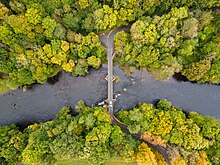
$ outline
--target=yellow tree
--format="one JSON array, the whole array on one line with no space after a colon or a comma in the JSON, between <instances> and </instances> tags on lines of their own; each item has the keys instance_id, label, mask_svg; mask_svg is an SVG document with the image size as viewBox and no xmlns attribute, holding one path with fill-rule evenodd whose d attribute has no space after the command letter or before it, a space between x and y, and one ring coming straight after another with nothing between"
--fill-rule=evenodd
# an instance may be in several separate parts
<instances>
[{"instance_id":1,"label":"yellow tree","mask_svg":"<svg viewBox=\"0 0 220 165\"><path fill-rule=\"evenodd\" d=\"M136 154L135 152L133 159L137 161L138 165L157 165L157 161L156 160L155 155L151 150L149 146L145 143L141 143L138 147L138 150Z\"/></svg>"},{"instance_id":2,"label":"yellow tree","mask_svg":"<svg viewBox=\"0 0 220 165\"><path fill-rule=\"evenodd\" d=\"M0 3L0 20L4 19L5 16L9 14L10 10L6 7L5 6L4 4Z\"/></svg>"}]
</instances>

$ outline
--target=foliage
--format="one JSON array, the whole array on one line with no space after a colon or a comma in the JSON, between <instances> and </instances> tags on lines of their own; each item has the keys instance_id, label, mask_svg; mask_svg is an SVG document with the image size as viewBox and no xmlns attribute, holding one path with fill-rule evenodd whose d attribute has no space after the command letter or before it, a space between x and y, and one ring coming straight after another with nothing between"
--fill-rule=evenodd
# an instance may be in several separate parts
<instances>
[{"instance_id":1,"label":"foliage","mask_svg":"<svg viewBox=\"0 0 220 165\"><path fill-rule=\"evenodd\" d=\"M207 116L203 116L191 111L188 117L179 109L174 107L164 99L157 103L158 110L151 104L144 103L138 107L127 111L123 110L118 112L118 116L122 122L128 125L131 135L125 134L119 126L112 124L111 118L105 107L87 107L82 99L76 106L75 110L78 114L74 116L70 115L70 107L63 107L53 120L43 123L30 125L21 132L14 124L6 126L0 126L0 159L3 164L53 164L64 160L81 161L87 160L91 164L102 164L109 160L120 159L127 161L134 161L140 164L166 164L162 155L156 150L149 147L147 143L141 142L143 140L153 145L165 147L172 163L181 165L190 164L194 165L199 164L205 164L209 161L215 164L219 164L219 130L220 126L219 122L212 118ZM140 139L134 139L130 136L135 133L141 133Z\"/></svg>"},{"instance_id":2,"label":"foliage","mask_svg":"<svg viewBox=\"0 0 220 165\"><path fill-rule=\"evenodd\" d=\"M219 133L220 135L220 126L218 121L208 116L202 116L195 112L190 112L189 117L191 119L201 128L201 132L205 138L209 139L210 140L216 140L216 141L220 140Z\"/></svg>"},{"instance_id":3,"label":"foliage","mask_svg":"<svg viewBox=\"0 0 220 165\"><path fill-rule=\"evenodd\" d=\"M48 8L45 8L45 4L50 1L44 3L33 1L34 2L11 1L10 5L17 14L11 13L9 9L2 4L0 5L1 9L1 20L0 29L2 33L0 35L0 51L1 93L9 89L16 89L20 86L25 85L29 85L35 83L45 83L47 79L55 75L62 70L73 73L73 75L84 75L88 72L89 66L93 67L97 69L100 67L101 63L105 61L104 54L105 56L105 51L100 42L97 35L93 33L90 33L86 36L72 32L71 30L67 31L56 17L54 17L47 15ZM59 4L58 1L50 8L52 9L67 3L67 1L63 1ZM21 6L27 6L24 8Z\"/></svg>"},{"instance_id":4,"label":"foliage","mask_svg":"<svg viewBox=\"0 0 220 165\"><path fill-rule=\"evenodd\" d=\"M209 148L207 148L206 152L209 158L213 164L219 164L220 162L220 142L220 126L219 122L212 118L208 116L204 116L204 117L200 115L195 112L191 112L189 115L189 118L193 120L201 129L201 134L207 139L213 143Z\"/></svg>"},{"instance_id":5,"label":"foliage","mask_svg":"<svg viewBox=\"0 0 220 165\"><path fill-rule=\"evenodd\" d=\"M141 138L147 141L151 142L151 144L157 145L161 146L166 147L166 143L165 140L162 139L161 136L156 136L149 131L146 131L141 134Z\"/></svg>"},{"instance_id":6,"label":"foliage","mask_svg":"<svg viewBox=\"0 0 220 165\"><path fill-rule=\"evenodd\" d=\"M219 21L219 11L206 11L198 10L190 11L185 7L178 8L172 8L169 13L159 16L156 15L152 17L142 17L131 25L130 32L125 32L123 31L116 34L115 39L115 55L116 53L115 63L121 67L128 74L134 70L133 68L148 70L151 75L160 80L164 80L176 73L180 73L187 77L190 81L207 82L218 84L219 82L219 56L220 52L219 41Z\"/></svg>"},{"instance_id":7,"label":"foliage","mask_svg":"<svg viewBox=\"0 0 220 165\"><path fill-rule=\"evenodd\" d=\"M18 126L17 128L14 123L10 125L6 126L0 126L0 155L1 165L2 163L9 164L15 164L19 162L20 162L21 158L20 156L27 144L27 137L28 137L26 133L23 133L18 130Z\"/></svg>"},{"instance_id":8,"label":"foliage","mask_svg":"<svg viewBox=\"0 0 220 165\"><path fill-rule=\"evenodd\" d=\"M208 157L212 163L212 164L216 165L220 163L220 142L219 141L216 143L217 144L210 147L206 150L206 154L207 152Z\"/></svg>"},{"instance_id":9,"label":"foliage","mask_svg":"<svg viewBox=\"0 0 220 165\"><path fill-rule=\"evenodd\" d=\"M206 116L202 116L194 112L190 113L188 119L186 116L180 109L173 107L170 103L165 100L161 100L156 106L158 109L154 108L152 104L148 104L144 103L138 107L128 111L124 110L120 111L118 114L119 119L127 125L130 132L134 134L138 133L142 133L142 138L154 144L158 144L165 147L167 143L173 146L177 146L186 152L186 151L190 153L196 150L206 150L208 157L214 164L218 164L219 160L218 158L219 152L218 154L219 134L220 136L219 129L220 125L218 121L210 117ZM194 161L194 156L190 157L185 157L186 161L193 161L191 162L200 161L207 161L207 157L203 155L198 156L198 153ZM176 155L181 163L182 160L181 156Z\"/></svg>"},{"instance_id":10,"label":"foliage","mask_svg":"<svg viewBox=\"0 0 220 165\"><path fill-rule=\"evenodd\" d=\"M158 16L151 17L147 17L143 19L137 21L131 26L130 33L125 34L121 33L118 33L115 38L116 52L116 58L115 62L123 67L124 64L127 64L133 67L144 69L146 69L158 79L165 79L176 72L178 72L182 69L182 65L178 62L176 57L172 55L179 46L181 37L178 31L178 22L182 21L183 19L188 17L187 8L173 8L170 13L164 15L160 17Z\"/></svg>"},{"instance_id":11,"label":"foliage","mask_svg":"<svg viewBox=\"0 0 220 165\"><path fill-rule=\"evenodd\" d=\"M138 146L138 150L135 156L135 160L136 160L138 165L145 165L143 164L152 165L157 165L157 162L155 158L155 155L151 150L146 143L142 143Z\"/></svg>"},{"instance_id":12,"label":"foliage","mask_svg":"<svg viewBox=\"0 0 220 165\"><path fill-rule=\"evenodd\" d=\"M36 162L40 163L47 164L61 160L66 160L70 159L75 160L82 160L86 159L90 161L91 164L101 164L108 159L113 158L120 157L126 159L131 159L132 154L136 148L135 147L137 142L131 139L125 134L121 130L118 126L111 125L111 120L109 115L104 110L102 107L96 107L92 108L88 107L81 101L77 107L78 112L80 113L76 116L69 115L70 109L66 107L64 107L54 120L36 125L29 126L26 130L29 134L28 143L26 147L22 153L22 162L25 164L35 164ZM128 155L123 155L125 153Z\"/></svg>"},{"instance_id":13,"label":"foliage","mask_svg":"<svg viewBox=\"0 0 220 165\"><path fill-rule=\"evenodd\" d=\"M115 60L128 74L137 68L146 69L157 79L164 80L176 73L180 73L186 76L190 81L206 82L220 84L220 14L218 10L213 11L209 9L220 5L218 0L174 0L129 0L99 1L79 0L75 1L67 0L12 0L8 1L2 0L0 6L0 92L35 83L45 83L47 79L55 75L62 70L70 72L75 76L82 76L88 73L89 66L98 69L106 60L106 53L98 37L94 32L99 32L126 25L134 21L129 32L119 32L115 37ZM111 118L102 107L86 107L82 101L75 107L80 113L76 116L70 116L70 108L63 108L54 120L30 126L22 132L14 125L0 127L0 161L6 164L15 164L19 162L26 164L46 164L53 163L58 160L71 159L79 160L88 159L92 164L103 163L107 159L119 157L126 160L135 160L140 164L149 160L149 164L164 163L160 155L156 152L155 153L145 144L135 140L123 133L119 127L111 125ZM188 163L206 164L206 155L203 150L207 153L209 160L214 164L219 164L219 143L220 139L219 135L220 129L219 122L209 117L204 117L192 112L187 116L179 109L172 106L165 99L157 104L156 109L153 105L145 103L129 111L120 111L118 115L121 120L127 124L131 133L143 133L142 138L164 146L168 143L173 146L177 146L182 156L187 158ZM180 163L185 163L180 154L176 154L175 164Z\"/></svg>"},{"instance_id":14,"label":"foliage","mask_svg":"<svg viewBox=\"0 0 220 165\"><path fill-rule=\"evenodd\" d=\"M75 1L67 0L18 0L10 0L9 2L3 1L0 4L0 54L4 53L0 58L0 71L4 76L0 78L3 80L1 90L15 89L20 86L35 83L45 83L49 77L56 75L59 71L63 70L69 72L76 76L82 76L88 73L89 66L97 69L106 61L104 48L102 47L98 37L94 32L100 32L124 25L128 25L130 22L135 21L131 27L130 33L120 32L115 39L116 61L128 74L137 68L146 69L157 79L164 80L175 73L180 72L192 81L207 82L218 84L220 82L219 59L219 37L215 37L219 35L219 11L206 10L219 5L217 0L186 1L156 0L131 0L97 1L79 0Z\"/></svg>"},{"instance_id":15,"label":"foliage","mask_svg":"<svg viewBox=\"0 0 220 165\"><path fill-rule=\"evenodd\" d=\"M120 83L121 81L120 77L118 76L114 76L114 79L115 83Z\"/></svg>"}]
</instances>

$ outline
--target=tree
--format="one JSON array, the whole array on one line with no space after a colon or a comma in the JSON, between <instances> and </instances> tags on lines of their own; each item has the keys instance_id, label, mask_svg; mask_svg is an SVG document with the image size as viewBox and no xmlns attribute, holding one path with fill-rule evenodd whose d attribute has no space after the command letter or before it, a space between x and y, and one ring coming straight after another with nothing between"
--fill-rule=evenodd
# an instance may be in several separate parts
<instances>
[{"instance_id":1,"label":"tree","mask_svg":"<svg viewBox=\"0 0 220 165\"><path fill-rule=\"evenodd\" d=\"M45 16L46 15L45 10L42 5L41 5L37 3L34 3L29 6L28 7L26 11L25 16L27 18L28 22L34 25L36 25L42 22L42 21Z\"/></svg>"},{"instance_id":2,"label":"tree","mask_svg":"<svg viewBox=\"0 0 220 165\"><path fill-rule=\"evenodd\" d=\"M150 47L145 46L147 47L143 47L143 49L141 53L140 53L136 59L139 64L140 67L142 68L146 68L148 67L153 63L158 60L159 56L159 50L154 48L153 46L148 46Z\"/></svg>"},{"instance_id":3,"label":"tree","mask_svg":"<svg viewBox=\"0 0 220 165\"><path fill-rule=\"evenodd\" d=\"M211 59L209 58L205 58L207 59L204 59L198 62L194 63L193 63L187 68L182 71L182 74L187 77L190 81L199 81L208 71L211 67Z\"/></svg>"},{"instance_id":4,"label":"tree","mask_svg":"<svg viewBox=\"0 0 220 165\"><path fill-rule=\"evenodd\" d=\"M160 100L157 104L157 108L162 110L166 110L164 111L168 110L167 111L170 110L171 110L171 104L172 106L171 102L168 102L165 98L164 100Z\"/></svg>"},{"instance_id":5,"label":"tree","mask_svg":"<svg viewBox=\"0 0 220 165\"><path fill-rule=\"evenodd\" d=\"M156 136L152 133L150 131L146 131L142 133L141 136L142 139L147 141L151 143L152 144L161 146L166 147L167 145L165 141L165 140L162 139L161 136Z\"/></svg>"},{"instance_id":6,"label":"tree","mask_svg":"<svg viewBox=\"0 0 220 165\"><path fill-rule=\"evenodd\" d=\"M78 0L77 2L80 8L80 9L84 9L90 6L91 2L87 0Z\"/></svg>"},{"instance_id":7,"label":"tree","mask_svg":"<svg viewBox=\"0 0 220 165\"><path fill-rule=\"evenodd\" d=\"M92 17L94 29L97 31L101 31L103 30L110 29L116 26L117 22L117 16L118 12L115 10L114 10L107 5L103 5L103 8L95 10L93 13Z\"/></svg>"},{"instance_id":8,"label":"tree","mask_svg":"<svg viewBox=\"0 0 220 165\"><path fill-rule=\"evenodd\" d=\"M208 154L208 158L212 163L212 164L216 165L220 163L220 141L219 141L216 143L217 144L210 147L206 150L207 156Z\"/></svg>"},{"instance_id":9,"label":"tree","mask_svg":"<svg viewBox=\"0 0 220 165\"><path fill-rule=\"evenodd\" d=\"M53 33L57 25L56 21L55 20L50 18L51 17L45 17L42 21L42 26L44 30L44 34L48 39L52 39L54 34Z\"/></svg>"},{"instance_id":10,"label":"tree","mask_svg":"<svg viewBox=\"0 0 220 165\"><path fill-rule=\"evenodd\" d=\"M21 160L21 154L24 149L26 146L28 137L26 133L23 133L18 130L18 126L17 128L14 123L10 125L6 126L0 126L0 160L2 160L1 164L2 163L5 164L9 163L10 164L15 164L20 162Z\"/></svg>"},{"instance_id":11,"label":"tree","mask_svg":"<svg viewBox=\"0 0 220 165\"><path fill-rule=\"evenodd\" d=\"M87 74L88 72L88 62L87 64L86 60L82 59L79 59L72 73L73 73L74 76L79 76L77 75L82 76L83 76Z\"/></svg>"},{"instance_id":12,"label":"tree","mask_svg":"<svg viewBox=\"0 0 220 165\"><path fill-rule=\"evenodd\" d=\"M5 23L2 23L4 24L0 26L0 31L3 33L0 33L0 39L3 43L7 45L11 45L14 46L17 41L17 38L13 32L11 27Z\"/></svg>"},{"instance_id":13,"label":"tree","mask_svg":"<svg viewBox=\"0 0 220 165\"><path fill-rule=\"evenodd\" d=\"M142 165L146 164L153 165L157 165L157 164L154 153L151 150L147 145L146 143L141 143L138 147L138 151L135 156L135 160L137 161L138 165Z\"/></svg>"},{"instance_id":14,"label":"tree","mask_svg":"<svg viewBox=\"0 0 220 165\"><path fill-rule=\"evenodd\" d=\"M101 64L101 60L95 56L91 56L87 58L87 61L88 65L92 66L93 68L98 69L99 68Z\"/></svg>"},{"instance_id":15,"label":"tree","mask_svg":"<svg viewBox=\"0 0 220 165\"><path fill-rule=\"evenodd\" d=\"M3 18L4 20L4 17L8 15L10 12L10 11L4 4L0 3L0 22Z\"/></svg>"},{"instance_id":16,"label":"tree","mask_svg":"<svg viewBox=\"0 0 220 165\"><path fill-rule=\"evenodd\" d=\"M79 23L80 19L80 17L73 13L68 13L66 14L65 14L63 19L63 23L65 27L72 30L76 32L77 31L80 29Z\"/></svg>"},{"instance_id":17,"label":"tree","mask_svg":"<svg viewBox=\"0 0 220 165\"><path fill-rule=\"evenodd\" d=\"M190 38L195 38L198 34L198 20L194 18L189 18L183 21L182 33L183 37Z\"/></svg>"},{"instance_id":18,"label":"tree","mask_svg":"<svg viewBox=\"0 0 220 165\"><path fill-rule=\"evenodd\" d=\"M30 71L24 68L22 69L14 70L10 75L9 77L16 83L20 84L29 85L33 83L34 83L34 81L32 77L32 75Z\"/></svg>"},{"instance_id":19,"label":"tree","mask_svg":"<svg viewBox=\"0 0 220 165\"><path fill-rule=\"evenodd\" d=\"M218 121L208 116L203 116L195 112L190 112L189 117L191 119L201 128L201 132L204 137L211 141L214 140L214 141L216 140L217 141L219 137L218 138L220 131L220 125Z\"/></svg>"}]
</instances>

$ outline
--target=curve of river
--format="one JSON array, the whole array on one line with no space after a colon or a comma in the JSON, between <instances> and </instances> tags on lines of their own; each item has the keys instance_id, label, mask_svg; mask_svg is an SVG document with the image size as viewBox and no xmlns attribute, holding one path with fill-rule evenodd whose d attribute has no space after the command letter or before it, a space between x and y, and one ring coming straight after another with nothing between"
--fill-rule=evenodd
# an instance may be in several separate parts
<instances>
[{"instance_id":1,"label":"curve of river","mask_svg":"<svg viewBox=\"0 0 220 165\"><path fill-rule=\"evenodd\" d=\"M106 99L107 95L107 81L104 79L107 74L107 66L105 65L99 69L101 70L90 70L90 74L84 77L75 77L71 76L67 73L61 73L59 77L59 81L54 84L48 83L42 85L38 84L35 85L30 89L24 92L20 89L14 91L10 91L4 94L0 95L0 125L4 125L12 123L15 123L22 127L33 123L47 121L53 119L55 116L63 106L69 106L74 107L78 101L82 99L85 100L86 104L90 106L99 103ZM181 108L185 111L195 111L203 115L208 115L220 119L220 88L218 85L202 84L196 84L188 82L181 82L176 80L171 77L168 81L163 82L154 80L146 71L136 71L130 76L126 76L118 67L114 67L114 74L121 78L121 82L114 85L114 96L116 97L115 108L116 111L123 109L129 109L135 107L140 102L155 103L157 100L165 98L173 103L173 105Z\"/></svg>"}]
</instances>

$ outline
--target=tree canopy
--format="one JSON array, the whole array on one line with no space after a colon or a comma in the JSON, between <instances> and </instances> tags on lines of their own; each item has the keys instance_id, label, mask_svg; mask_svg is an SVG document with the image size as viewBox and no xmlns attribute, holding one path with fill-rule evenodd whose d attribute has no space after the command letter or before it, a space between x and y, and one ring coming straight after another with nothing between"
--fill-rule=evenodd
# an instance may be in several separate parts
<instances>
[{"instance_id":1,"label":"tree canopy","mask_svg":"<svg viewBox=\"0 0 220 165\"><path fill-rule=\"evenodd\" d=\"M0 91L3 91L9 88L11 89L15 89L19 86L24 85L29 85L35 83L45 83L47 79L55 75L62 70L69 72L76 76L88 74L88 68L93 67L97 69L100 67L101 63L105 61L105 49L102 47L98 37L95 33L91 32L84 36L68 27L60 21L56 17L49 14L51 12L58 9L57 8L66 6L68 1L59 2L58 4L54 3L54 7L46 3L53 3L48 1L44 2L20 1L10 1L8 8L1 3L1 11L0 28L1 32L0 37L0 72L3 76L0 77L2 85Z\"/></svg>"},{"instance_id":2,"label":"tree canopy","mask_svg":"<svg viewBox=\"0 0 220 165\"><path fill-rule=\"evenodd\" d=\"M172 8L170 12L160 16L156 15L152 17L143 17L132 24L129 32L119 32L115 37L115 46L116 56L115 63L120 66L128 74L136 68L145 69L158 80L165 80L176 73L180 73L185 76L186 76L189 81L206 82L217 84L220 82L219 71L220 66L218 62L219 56L220 54L219 39L219 10L213 11L210 10L204 11L198 9L192 11L185 7L178 8Z\"/></svg>"}]
</instances>

